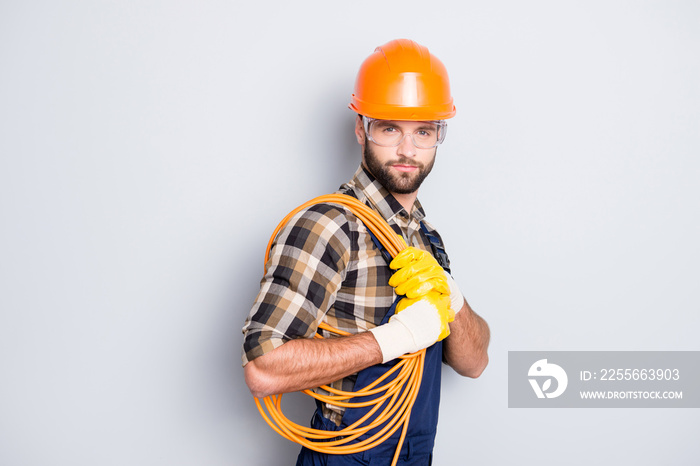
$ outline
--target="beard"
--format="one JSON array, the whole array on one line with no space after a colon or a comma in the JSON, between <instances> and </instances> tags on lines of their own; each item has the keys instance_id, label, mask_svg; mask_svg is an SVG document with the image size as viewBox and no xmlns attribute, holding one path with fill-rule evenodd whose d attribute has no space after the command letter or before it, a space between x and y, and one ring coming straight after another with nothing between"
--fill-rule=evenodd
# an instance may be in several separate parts
<instances>
[{"instance_id":1,"label":"beard","mask_svg":"<svg viewBox=\"0 0 700 466\"><path fill-rule=\"evenodd\" d=\"M409 158L401 157L399 159L382 164L374 153L368 142L364 147L364 158L368 169L372 174L389 192L399 194L409 194L417 191L422 183L431 171L434 165L435 157L426 165ZM391 172L390 167L395 164L415 166L419 170L408 173L404 172Z\"/></svg>"}]
</instances>

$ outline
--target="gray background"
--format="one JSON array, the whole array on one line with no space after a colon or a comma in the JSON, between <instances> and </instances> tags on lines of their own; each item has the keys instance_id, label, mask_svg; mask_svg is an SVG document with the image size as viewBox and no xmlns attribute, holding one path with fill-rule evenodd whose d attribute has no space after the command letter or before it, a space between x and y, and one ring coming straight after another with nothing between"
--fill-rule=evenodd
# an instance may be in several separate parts
<instances>
[{"instance_id":1,"label":"gray background","mask_svg":"<svg viewBox=\"0 0 700 466\"><path fill-rule=\"evenodd\" d=\"M357 67L376 46L398 37L410 37L428 46L449 68L458 112L420 199L447 242L456 277L469 301L491 324L491 364L479 380L462 379L446 369L436 465L539 465L560 458L565 464L697 464L698 410L520 410L507 408L507 351L512 350L697 350L700 213L700 3L688 1L486 2L332 2L1 1L0 16L0 462L4 465L292 465L297 448L263 424L244 385L239 357L240 328L256 292L267 237L283 214L307 199L332 190L351 176L359 160L348 103ZM289 414L306 423L305 400L291 396Z\"/></svg>"}]
</instances>

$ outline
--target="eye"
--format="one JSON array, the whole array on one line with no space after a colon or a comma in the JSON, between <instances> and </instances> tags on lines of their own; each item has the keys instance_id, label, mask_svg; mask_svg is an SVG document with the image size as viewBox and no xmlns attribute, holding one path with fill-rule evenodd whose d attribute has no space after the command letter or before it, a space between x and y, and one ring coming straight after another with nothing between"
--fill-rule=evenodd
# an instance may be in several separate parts
<instances>
[{"instance_id":1,"label":"eye","mask_svg":"<svg viewBox=\"0 0 700 466\"><path fill-rule=\"evenodd\" d=\"M416 133L417 136L422 137L429 137L432 135L432 131L428 130L418 130Z\"/></svg>"},{"instance_id":2,"label":"eye","mask_svg":"<svg viewBox=\"0 0 700 466\"><path fill-rule=\"evenodd\" d=\"M388 134L391 134L399 132L399 130L395 127L389 126L382 128L382 131Z\"/></svg>"}]
</instances>

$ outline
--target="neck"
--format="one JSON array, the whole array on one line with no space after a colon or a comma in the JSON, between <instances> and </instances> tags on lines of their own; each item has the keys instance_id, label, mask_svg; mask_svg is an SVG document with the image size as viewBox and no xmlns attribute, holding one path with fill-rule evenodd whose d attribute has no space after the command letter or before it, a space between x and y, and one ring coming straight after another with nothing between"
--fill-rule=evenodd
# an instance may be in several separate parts
<instances>
[{"instance_id":1,"label":"neck","mask_svg":"<svg viewBox=\"0 0 700 466\"><path fill-rule=\"evenodd\" d=\"M411 215L412 208L417 197L417 191L414 192L407 194L403 194L391 193L394 197L404 208Z\"/></svg>"}]
</instances>

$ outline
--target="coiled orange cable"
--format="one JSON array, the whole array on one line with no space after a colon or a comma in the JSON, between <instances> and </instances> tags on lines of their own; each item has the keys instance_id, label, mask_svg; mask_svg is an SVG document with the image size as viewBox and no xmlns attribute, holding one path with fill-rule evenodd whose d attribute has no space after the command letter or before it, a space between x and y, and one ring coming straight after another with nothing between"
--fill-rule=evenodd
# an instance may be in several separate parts
<instances>
[{"instance_id":1,"label":"coiled orange cable","mask_svg":"<svg viewBox=\"0 0 700 466\"><path fill-rule=\"evenodd\" d=\"M255 402L264 420L281 436L315 451L328 454L350 454L368 450L382 443L403 426L392 464L396 465L406 434L412 408L415 402L422 379L426 349L418 352L404 355L397 364L371 384L355 392L342 391L326 385L319 387L332 395L322 395L306 389L302 392L322 402L347 408L372 406L368 413L354 423L339 431L326 431L298 425L283 415L281 408L282 394L265 397L262 401L255 397ZM347 208L361 220L393 257L407 247L403 239L397 235L379 214L355 198L341 194L329 194L312 199L293 210L280 222L268 242L265 258L267 264L272 245L281 228L294 216L305 208L321 203L339 204ZM321 321L318 327L341 336L349 333L335 329ZM383 425L381 429L366 439L358 442L354 442L358 437ZM362 402L348 402L352 397L377 396L373 400ZM395 378L381 385L388 377L396 373ZM379 409L386 401L386 406L378 413ZM316 333L315 338L323 338Z\"/></svg>"}]
</instances>

